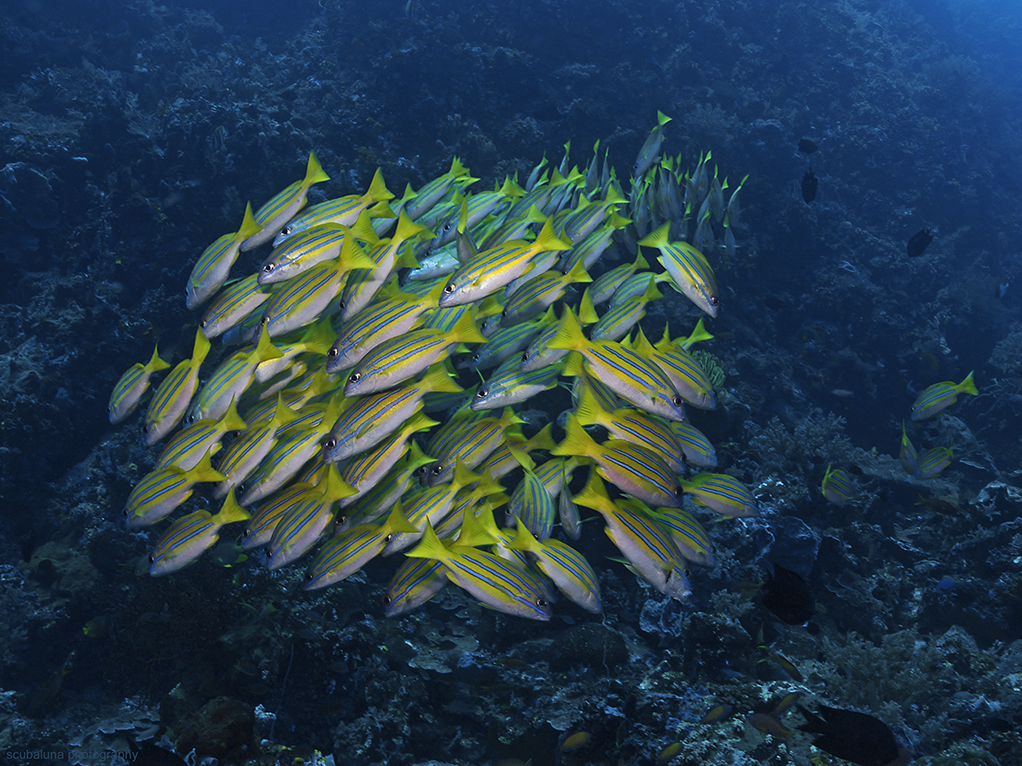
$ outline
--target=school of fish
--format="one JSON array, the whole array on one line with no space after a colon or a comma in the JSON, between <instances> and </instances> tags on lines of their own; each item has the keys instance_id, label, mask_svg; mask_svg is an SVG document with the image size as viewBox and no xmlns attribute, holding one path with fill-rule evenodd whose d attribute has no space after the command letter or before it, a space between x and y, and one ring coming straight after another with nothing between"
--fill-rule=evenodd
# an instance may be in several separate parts
<instances>
[{"instance_id":1,"label":"school of fish","mask_svg":"<svg viewBox=\"0 0 1022 766\"><path fill-rule=\"evenodd\" d=\"M598 144L583 170L570 164L570 142L558 166L542 160L523 183L509 177L493 191L469 191L477 181L456 157L447 173L396 199L378 169L366 192L306 206L309 188L329 180L313 152L304 176L254 211L247 206L237 231L220 237L201 254L185 287L186 304L202 313L191 356L172 367L157 354L128 370L110 395L109 420L121 423L141 405L154 374L170 368L148 402L142 425L147 445L163 444L155 468L134 487L123 511L129 528L164 526L149 558L151 575L167 575L193 563L214 546L229 525L245 524L239 545L272 570L302 560L307 590L339 583L376 558L403 554L387 592L384 611L391 616L416 608L451 583L500 612L538 620L550 620L553 603L562 596L595 614L602 611L600 584L591 564L575 546L553 536L555 524L572 543L583 536L579 507L596 512L586 534L600 524L631 570L662 593L682 601L692 592L688 564L713 565L713 543L696 513L738 518L758 514L750 488L717 469L714 445L687 421L686 408L716 409L718 393L689 349L714 337L689 315L719 316L720 292L708 255L719 247L735 254L742 185L720 180L707 152L690 171L662 151L666 115L660 114L623 186ZM651 301L664 299L686 335L649 340L639 325ZM554 441L551 423L536 431L518 413L536 395L550 413L562 413L563 439ZM268 244L270 251L254 274L231 274L241 254ZM222 506L171 518L201 486ZM572 494L571 480L579 467L590 467L584 488ZM646 256L655 257L663 272L651 271Z\"/></svg>"}]
</instances>

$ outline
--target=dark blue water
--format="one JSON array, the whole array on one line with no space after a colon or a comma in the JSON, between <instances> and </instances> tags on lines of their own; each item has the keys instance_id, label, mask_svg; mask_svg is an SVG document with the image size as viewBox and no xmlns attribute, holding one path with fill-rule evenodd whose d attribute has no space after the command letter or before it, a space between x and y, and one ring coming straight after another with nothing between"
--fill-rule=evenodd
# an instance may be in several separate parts
<instances>
[{"instance_id":1,"label":"dark blue water","mask_svg":"<svg viewBox=\"0 0 1022 766\"><path fill-rule=\"evenodd\" d=\"M0 504L5 648L0 650L0 738L16 763L35 753L113 752L115 737L95 725L120 715L133 748L167 734L180 746L215 738L199 724L221 714L242 732L223 763L270 763L276 745L307 759L315 748L343 763L453 762L650 763L672 741L705 764L782 758L783 743L739 723L796 688L803 706L852 708L881 718L919 756L967 761L969 747L1005 764L1022 762L1019 695L1002 679L1019 673L1022 587L1017 559L1022 378L1021 10L1014 2L690 2L362 3L346 2L123 4L90 2L0 3ZM460 157L487 190L516 173L521 184L544 154L556 165L571 140L571 163L584 169L598 138L623 184L659 109L670 116L663 150L691 169L707 149L732 189L747 175L736 257L710 254L723 294L721 316L707 322L729 394L719 410L693 417L717 447L721 468L752 486L767 512L757 521L709 524L720 565L692 568L696 594L685 606L665 601L616 562L594 516L583 538L604 583L606 621L567 608L541 626L480 610L469 598L432 604L413 616L385 621L378 602L393 567L369 568L363 579L310 595L299 590L300 572L270 575L253 559L227 567L208 560L165 580L143 574L155 533L126 532L119 511L156 456L138 439L139 416L114 429L104 413L110 389L124 370L158 348L176 363L190 351L196 320L183 306L182 287L203 248L301 174L313 149L332 179L312 192L311 201L363 191L379 166L391 191L422 187ZM898 462L902 425L918 392L934 382L961 380L972 370L978 389L938 418L907 427L916 447L954 446L955 460L938 479L915 481ZM800 566L818 609L807 627L781 625L747 583L763 582L774 563ZM689 332L697 316L677 293L662 285L665 297L643 324L649 338ZM819 485L830 464L850 470L859 494L847 507L824 502ZM801 668L802 684L786 677L758 646L768 646ZM736 705L735 717L718 725L695 724L717 702ZM936 235L922 256L909 258L906 243L924 227ZM593 734L585 748L560 754L558 739L579 730ZM810 167L820 180L815 199L804 202L799 185ZM547 398L536 409L553 421L568 404ZM787 745L806 758L810 737L799 733ZM246 717L257 705L278 716L253 723ZM780 720L791 729L804 721L794 709Z\"/></svg>"}]
</instances>

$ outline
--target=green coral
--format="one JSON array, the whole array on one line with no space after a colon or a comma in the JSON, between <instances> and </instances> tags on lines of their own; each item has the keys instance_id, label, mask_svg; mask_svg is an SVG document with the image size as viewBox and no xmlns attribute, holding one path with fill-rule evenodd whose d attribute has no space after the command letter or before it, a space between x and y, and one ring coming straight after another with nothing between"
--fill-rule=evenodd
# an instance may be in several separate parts
<instances>
[{"instance_id":1,"label":"green coral","mask_svg":"<svg viewBox=\"0 0 1022 766\"><path fill-rule=\"evenodd\" d=\"M720 391L726 378L720 360L711 353L703 350L695 350L690 353L693 358L706 374L713 387L714 391Z\"/></svg>"}]
</instances>

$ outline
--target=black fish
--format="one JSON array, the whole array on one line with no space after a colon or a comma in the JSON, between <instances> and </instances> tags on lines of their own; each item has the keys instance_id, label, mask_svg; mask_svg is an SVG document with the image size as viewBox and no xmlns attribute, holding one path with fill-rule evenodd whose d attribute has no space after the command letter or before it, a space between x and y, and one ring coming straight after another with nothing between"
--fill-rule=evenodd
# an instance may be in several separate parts
<instances>
[{"instance_id":1,"label":"black fish","mask_svg":"<svg viewBox=\"0 0 1022 766\"><path fill-rule=\"evenodd\" d=\"M804 579L796 573L774 564L774 571L765 582L762 604L781 621L790 625L802 625L812 618L815 612L815 603L808 586Z\"/></svg>"},{"instance_id":2,"label":"black fish","mask_svg":"<svg viewBox=\"0 0 1022 766\"><path fill-rule=\"evenodd\" d=\"M798 144L798 151L808 155L817 151L818 145L813 141L803 137Z\"/></svg>"},{"instance_id":3,"label":"black fish","mask_svg":"<svg viewBox=\"0 0 1022 766\"><path fill-rule=\"evenodd\" d=\"M932 230L924 228L912 236L908 242L907 247L907 253L910 258L921 256L934 238L934 234Z\"/></svg>"},{"instance_id":4,"label":"black fish","mask_svg":"<svg viewBox=\"0 0 1022 766\"><path fill-rule=\"evenodd\" d=\"M810 168L805 174L802 181L801 188L802 195L804 200L807 204L812 202L815 198L818 185L818 179Z\"/></svg>"},{"instance_id":5,"label":"black fish","mask_svg":"<svg viewBox=\"0 0 1022 766\"><path fill-rule=\"evenodd\" d=\"M862 766L884 766L907 762L907 751L899 746L888 726L873 716L849 710L831 708L820 705L819 712L822 718L799 707L799 711L806 717L807 722L797 728L801 731L822 735L813 742L814 746L834 756Z\"/></svg>"},{"instance_id":6,"label":"black fish","mask_svg":"<svg viewBox=\"0 0 1022 766\"><path fill-rule=\"evenodd\" d=\"M139 750L134 753L136 759L131 762L139 766L185 766L186 762L180 757L149 742L143 742Z\"/></svg>"}]
</instances>

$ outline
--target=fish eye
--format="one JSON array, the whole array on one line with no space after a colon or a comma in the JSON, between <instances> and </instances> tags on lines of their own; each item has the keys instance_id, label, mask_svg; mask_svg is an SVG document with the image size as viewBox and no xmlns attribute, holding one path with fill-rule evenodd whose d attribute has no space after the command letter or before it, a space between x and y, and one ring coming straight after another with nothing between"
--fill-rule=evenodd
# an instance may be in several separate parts
<instances>
[{"instance_id":1,"label":"fish eye","mask_svg":"<svg viewBox=\"0 0 1022 766\"><path fill-rule=\"evenodd\" d=\"M454 283L449 283L445 286L444 290L444 294L450 294L454 293L455 287Z\"/></svg>"},{"instance_id":2,"label":"fish eye","mask_svg":"<svg viewBox=\"0 0 1022 766\"><path fill-rule=\"evenodd\" d=\"M524 363L528 362L529 358L529 356L527 352L523 354L521 359L522 363Z\"/></svg>"},{"instance_id":3,"label":"fish eye","mask_svg":"<svg viewBox=\"0 0 1022 766\"><path fill-rule=\"evenodd\" d=\"M482 356L478 353L474 353L471 358L475 361L479 361L481 357Z\"/></svg>"},{"instance_id":4,"label":"fish eye","mask_svg":"<svg viewBox=\"0 0 1022 766\"><path fill-rule=\"evenodd\" d=\"M683 496L684 495L683 488L679 486L679 487L675 489L674 493L673 493L676 498L680 500Z\"/></svg>"},{"instance_id":5,"label":"fish eye","mask_svg":"<svg viewBox=\"0 0 1022 766\"><path fill-rule=\"evenodd\" d=\"M208 324L206 320L204 319L200 321L200 328L204 329L207 325Z\"/></svg>"},{"instance_id":6,"label":"fish eye","mask_svg":"<svg viewBox=\"0 0 1022 766\"><path fill-rule=\"evenodd\" d=\"M150 564L156 563L155 562L155 555L151 553L148 557L148 560Z\"/></svg>"},{"instance_id":7,"label":"fish eye","mask_svg":"<svg viewBox=\"0 0 1022 766\"><path fill-rule=\"evenodd\" d=\"M333 359L337 357L339 353L339 348L335 346L329 350L327 355L329 359Z\"/></svg>"},{"instance_id":8,"label":"fish eye","mask_svg":"<svg viewBox=\"0 0 1022 766\"><path fill-rule=\"evenodd\" d=\"M385 543L390 543L394 536L394 534L392 533L387 535L384 539Z\"/></svg>"},{"instance_id":9,"label":"fish eye","mask_svg":"<svg viewBox=\"0 0 1022 766\"><path fill-rule=\"evenodd\" d=\"M263 273L269 273L273 271L276 265L272 262L264 265L262 269Z\"/></svg>"},{"instance_id":10,"label":"fish eye","mask_svg":"<svg viewBox=\"0 0 1022 766\"><path fill-rule=\"evenodd\" d=\"M349 377L349 383L355 384L360 380L362 376L360 372L353 372Z\"/></svg>"},{"instance_id":11,"label":"fish eye","mask_svg":"<svg viewBox=\"0 0 1022 766\"><path fill-rule=\"evenodd\" d=\"M383 599L383 602L385 606L389 606L393 603L393 599L391 598L389 594L386 594Z\"/></svg>"},{"instance_id":12,"label":"fish eye","mask_svg":"<svg viewBox=\"0 0 1022 766\"><path fill-rule=\"evenodd\" d=\"M537 607L544 608L547 606L547 602L542 598L538 598L535 603Z\"/></svg>"},{"instance_id":13,"label":"fish eye","mask_svg":"<svg viewBox=\"0 0 1022 766\"><path fill-rule=\"evenodd\" d=\"M675 405L677 406L681 406L683 402L682 398L679 396L674 396L672 400Z\"/></svg>"},{"instance_id":14,"label":"fish eye","mask_svg":"<svg viewBox=\"0 0 1022 766\"><path fill-rule=\"evenodd\" d=\"M488 393L486 389L479 389L476 393L476 397L481 399L486 397Z\"/></svg>"},{"instance_id":15,"label":"fish eye","mask_svg":"<svg viewBox=\"0 0 1022 766\"><path fill-rule=\"evenodd\" d=\"M719 306L720 304L719 298L716 296L710 296L709 301L712 306Z\"/></svg>"},{"instance_id":16,"label":"fish eye","mask_svg":"<svg viewBox=\"0 0 1022 766\"><path fill-rule=\"evenodd\" d=\"M279 233L284 236L288 236L292 233L292 229L291 226L286 226L281 229Z\"/></svg>"},{"instance_id":17,"label":"fish eye","mask_svg":"<svg viewBox=\"0 0 1022 766\"><path fill-rule=\"evenodd\" d=\"M327 439L323 447L327 450L332 450L337 444L336 438L332 437Z\"/></svg>"},{"instance_id":18,"label":"fish eye","mask_svg":"<svg viewBox=\"0 0 1022 766\"><path fill-rule=\"evenodd\" d=\"M508 314L507 310L505 309L506 310L502 310L501 315L502 318L506 318Z\"/></svg>"},{"instance_id":19,"label":"fish eye","mask_svg":"<svg viewBox=\"0 0 1022 766\"><path fill-rule=\"evenodd\" d=\"M437 464L432 470L431 472L433 476L439 476L444 472L444 468L443 464Z\"/></svg>"}]
</instances>

